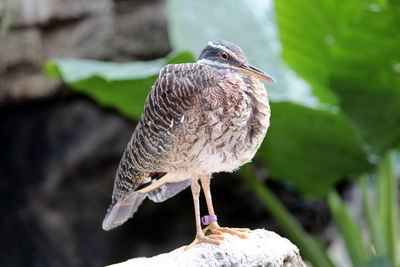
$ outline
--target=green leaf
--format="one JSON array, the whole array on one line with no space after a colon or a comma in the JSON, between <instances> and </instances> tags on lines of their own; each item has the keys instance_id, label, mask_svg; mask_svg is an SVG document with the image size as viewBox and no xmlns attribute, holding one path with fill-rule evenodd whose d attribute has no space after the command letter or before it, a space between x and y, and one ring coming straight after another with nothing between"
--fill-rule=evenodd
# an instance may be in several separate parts
<instances>
[{"instance_id":1,"label":"green leaf","mask_svg":"<svg viewBox=\"0 0 400 267\"><path fill-rule=\"evenodd\" d=\"M355 138L354 130L344 116L334 110L313 109L292 103L271 103L271 124L264 142L256 155L266 159L269 172L272 178L276 178L288 180L304 193L313 196L324 196L332 187L336 183L346 175L356 174L371 167L366 159L366 155L360 147L359 141Z\"/></svg>"},{"instance_id":2,"label":"green leaf","mask_svg":"<svg viewBox=\"0 0 400 267\"><path fill-rule=\"evenodd\" d=\"M76 59L55 59L46 63L44 72L49 76L53 76L59 78L76 90L92 97L104 106L115 108L123 114L132 118L139 119L148 93L156 79L159 71L165 64L174 64L194 61L192 54L187 51L173 53L166 58L145 62L141 61L129 63L115 63L90 60Z\"/></svg>"},{"instance_id":3,"label":"green leaf","mask_svg":"<svg viewBox=\"0 0 400 267\"><path fill-rule=\"evenodd\" d=\"M371 176L376 180L375 186L372 187L376 192L370 192L368 180L365 176L360 179L360 185L362 196L364 212L366 216L370 233L377 256L383 256L390 259L395 263L399 263L398 253L400 238L398 230L398 225L399 217L398 211L400 206L397 201L397 192L398 184L395 173L395 169L394 158L395 154L392 150L383 158L378 166L377 171L375 176Z\"/></svg>"},{"instance_id":4,"label":"green leaf","mask_svg":"<svg viewBox=\"0 0 400 267\"><path fill-rule=\"evenodd\" d=\"M147 77L156 75L161 67L167 62L163 59L159 59L151 61L142 62L122 63L103 62L94 60L76 59L66 58L68 59L55 59L46 66L52 66L51 69L57 69L57 71L46 71L46 73L51 74L59 73L65 82L70 83L74 83L81 80L96 76L101 77L106 81L128 80L137 79L142 79Z\"/></svg>"},{"instance_id":5,"label":"green leaf","mask_svg":"<svg viewBox=\"0 0 400 267\"><path fill-rule=\"evenodd\" d=\"M272 74L279 82L275 85L267 85L270 97L272 114L269 132L258 156L267 161L269 172L276 178L290 181L305 194L315 196L324 195L342 177L368 170L370 166L367 162L367 156L361 148L361 144L357 141L356 134L339 110L328 111L329 107L338 103L335 94L328 89L327 79L318 79L327 76L319 66L315 66L310 73L315 78L310 85L315 85L311 90L309 85L295 75L282 61L279 48L280 44L274 19L274 10L272 5L243 0L235 1L226 0L216 1L209 0L199 1L171 0L167 2L167 16L170 38L173 47L177 49L189 49L198 53L209 41L223 39L234 42L243 49L250 63L259 67ZM325 57L324 52L320 52L319 57ZM328 103L331 105L324 105L320 103ZM294 104L282 102L287 101Z\"/></svg>"},{"instance_id":6,"label":"green leaf","mask_svg":"<svg viewBox=\"0 0 400 267\"><path fill-rule=\"evenodd\" d=\"M394 264L388 259L384 257L374 257L368 261L364 263L355 265L355 267L394 267Z\"/></svg>"},{"instance_id":7,"label":"green leaf","mask_svg":"<svg viewBox=\"0 0 400 267\"><path fill-rule=\"evenodd\" d=\"M400 5L395 1L378 1L350 0L339 3L329 0L276 0L275 4L280 36L283 46L283 56L286 62L301 76L311 83L315 91L320 87L333 89L339 97L341 106L355 126L370 152L381 154L399 143L400 137L400 29Z\"/></svg>"},{"instance_id":8,"label":"green leaf","mask_svg":"<svg viewBox=\"0 0 400 267\"><path fill-rule=\"evenodd\" d=\"M351 216L346 206L339 197L335 191L331 191L328 197L328 204L334 220L345 242L347 249L349 255L354 265L360 264L368 261L371 257L371 252L367 248L362 236L359 225L357 224Z\"/></svg>"},{"instance_id":9,"label":"green leaf","mask_svg":"<svg viewBox=\"0 0 400 267\"><path fill-rule=\"evenodd\" d=\"M399 206L397 196L397 189L398 187L397 180L394 174L393 152L389 152L382 160L378 166L377 175L377 215L381 226L384 239L386 243L387 252L385 256L388 256L392 261L396 263L399 251L398 218L398 212Z\"/></svg>"},{"instance_id":10,"label":"green leaf","mask_svg":"<svg viewBox=\"0 0 400 267\"><path fill-rule=\"evenodd\" d=\"M274 195L264 184L255 178L250 168L250 165L245 165L240 170L241 175L249 186L255 193L265 207L273 216L276 219L292 241L299 247L301 254L315 266L322 267L332 267L334 266L331 260L328 256L325 249L323 247L315 238L305 232L299 224L276 197Z\"/></svg>"},{"instance_id":11,"label":"green leaf","mask_svg":"<svg viewBox=\"0 0 400 267\"><path fill-rule=\"evenodd\" d=\"M138 120L140 117L148 94L157 77L154 75L147 78L140 78L129 80L106 81L102 76L93 75L87 78L81 79L68 84L77 91L89 95L100 104L107 107L113 107L126 116Z\"/></svg>"},{"instance_id":12,"label":"green leaf","mask_svg":"<svg viewBox=\"0 0 400 267\"><path fill-rule=\"evenodd\" d=\"M368 181L368 177L364 175L359 181L359 185L362 196L363 211L365 215L368 226L369 233L377 256L385 256L389 255L387 245L385 241L385 228L384 230L385 225L382 225L380 219L377 215L378 211L376 205L376 194L372 195L370 191Z\"/></svg>"},{"instance_id":13,"label":"green leaf","mask_svg":"<svg viewBox=\"0 0 400 267\"><path fill-rule=\"evenodd\" d=\"M209 0L198 1L170 0L167 3L167 17L170 41L174 49L190 49L198 55L208 42L215 40L228 40L238 45L242 48L251 64L256 66L271 74L279 83L270 86L270 98L277 101L291 101L307 105L318 106L320 101L332 104L336 103L336 96L326 88L320 88L316 98L308 84L292 72L282 61L280 55L280 45L274 20L273 5L260 2L253 3L245 0L232 1L228 0L221 0L217 1Z\"/></svg>"}]
</instances>

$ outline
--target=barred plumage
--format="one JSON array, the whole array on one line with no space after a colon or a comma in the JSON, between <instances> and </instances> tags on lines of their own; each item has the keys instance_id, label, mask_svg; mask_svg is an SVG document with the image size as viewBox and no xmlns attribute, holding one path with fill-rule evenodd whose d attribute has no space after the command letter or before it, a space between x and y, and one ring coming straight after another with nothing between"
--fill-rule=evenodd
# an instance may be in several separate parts
<instances>
[{"instance_id":1,"label":"barred plumage","mask_svg":"<svg viewBox=\"0 0 400 267\"><path fill-rule=\"evenodd\" d=\"M121 224L131 217L146 197L157 202L163 201L173 196L191 184L195 202L196 220L198 216L198 207L197 180L202 180L209 208L210 216L213 210L207 185L213 172L232 171L251 160L261 143L267 131L270 113L266 91L263 85L257 78L273 81L267 74L249 65L241 49L234 44L224 41L211 42L204 50L196 63L168 65L163 68L147 99L144 111L119 164L115 181L112 203L103 223L103 228L108 230ZM216 242L200 235L197 221L197 242Z\"/></svg>"}]
</instances>

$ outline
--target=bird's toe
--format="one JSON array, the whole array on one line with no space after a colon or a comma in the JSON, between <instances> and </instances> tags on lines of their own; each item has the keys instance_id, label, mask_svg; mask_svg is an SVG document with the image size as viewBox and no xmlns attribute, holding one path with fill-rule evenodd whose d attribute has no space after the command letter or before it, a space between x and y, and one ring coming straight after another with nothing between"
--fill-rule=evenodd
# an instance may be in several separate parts
<instances>
[{"instance_id":1,"label":"bird's toe","mask_svg":"<svg viewBox=\"0 0 400 267\"><path fill-rule=\"evenodd\" d=\"M238 236L239 237L244 239L249 237L248 236L247 234L244 234L250 231L250 229L248 228L237 228L221 227L215 222L216 223L212 223L205 228L203 230L204 233L208 231L208 230L212 232L215 235L222 235L223 233L227 233Z\"/></svg>"},{"instance_id":2,"label":"bird's toe","mask_svg":"<svg viewBox=\"0 0 400 267\"><path fill-rule=\"evenodd\" d=\"M219 245L222 243L218 240L220 240L224 239L224 237L220 235L206 235L208 236L202 235L198 235L200 236L196 236L195 240L190 244L184 247L184 250L187 250L191 248L200 243L207 243L215 245Z\"/></svg>"},{"instance_id":3,"label":"bird's toe","mask_svg":"<svg viewBox=\"0 0 400 267\"><path fill-rule=\"evenodd\" d=\"M248 235L244 233L251 231L247 228L234 228L224 227L220 227L216 229L218 232L227 233L238 236L239 237L243 239L249 238L248 237Z\"/></svg>"}]
</instances>

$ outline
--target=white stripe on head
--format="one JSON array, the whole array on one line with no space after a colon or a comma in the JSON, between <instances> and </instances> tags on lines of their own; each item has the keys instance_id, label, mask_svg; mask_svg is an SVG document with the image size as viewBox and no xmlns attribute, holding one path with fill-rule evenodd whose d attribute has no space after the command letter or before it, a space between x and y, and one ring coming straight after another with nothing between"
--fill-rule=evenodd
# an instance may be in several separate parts
<instances>
[{"instance_id":1,"label":"white stripe on head","mask_svg":"<svg viewBox=\"0 0 400 267\"><path fill-rule=\"evenodd\" d=\"M235 53L224 46L222 45L216 44L212 42L208 42L208 45L213 47L216 48L217 48L226 52L233 57L236 61L240 62L243 61L239 59Z\"/></svg>"},{"instance_id":2,"label":"white stripe on head","mask_svg":"<svg viewBox=\"0 0 400 267\"><path fill-rule=\"evenodd\" d=\"M217 44L211 43L213 42L208 42L208 45L212 46L212 47L220 49L228 53L232 52L225 47L225 46Z\"/></svg>"}]
</instances>

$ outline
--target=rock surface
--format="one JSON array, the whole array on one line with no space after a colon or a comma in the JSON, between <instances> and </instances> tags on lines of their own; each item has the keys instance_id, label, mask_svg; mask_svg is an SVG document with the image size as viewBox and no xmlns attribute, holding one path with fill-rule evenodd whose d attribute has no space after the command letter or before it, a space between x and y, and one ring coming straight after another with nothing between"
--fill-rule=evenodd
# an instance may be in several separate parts
<instances>
[{"instance_id":1,"label":"rock surface","mask_svg":"<svg viewBox=\"0 0 400 267\"><path fill-rule=\"evenodd\" d=\"M281 237L275 233L261 229L250 231L248 239L242 239L238 237L227 234L225 234L225 238L220 246L216 246L211 244L199 244L185 252L184 247L173 250L173 251L148 258L143 257L132 259L122 263L111 265L108 267L145 267L149 266L179 267L190 266L219 267L228 266L259 267L263 266L274 267L289 266L293 267L300 266L306 266L300 257L298 248L287 239Z\"/></svg>"},{"instance_id":2,"label":"rock surface","mask_svg":"<svg viewBox=\"0 0 400 267\"><path fill-rule=\"evenodd\" d=\"M165 0L134 0L70 0L66 1L58 0L17 0L6 9L0 4L0 18L9 11L10 15L10 23L6 29L6 36L0 39L0 104L12 101L25 101L50 97L59 92L61 87L42 75L43 66L48 59L70 57L114 61L124 61L147 60L162 57L170 52L164 8Z\"/></svg>"},{"instance_id":3,"label":"rock surface","mask_svg":"<svg viewBox=\"0 0 400 267\"><path fill-rule=\"evenodd\" d=\"M58 0L17 0L17 8L13 9L12 20L12 26L29 26L39 24L45 24L53 20L77 19L83 16L103 14L112 12L113 2L109 0L99 0L95 1L87 0L70 0L66 1Z\"/></svg>"}]
</instances>

